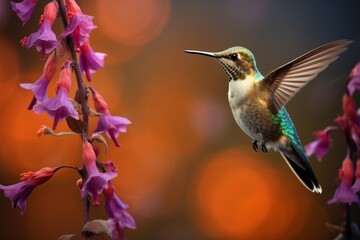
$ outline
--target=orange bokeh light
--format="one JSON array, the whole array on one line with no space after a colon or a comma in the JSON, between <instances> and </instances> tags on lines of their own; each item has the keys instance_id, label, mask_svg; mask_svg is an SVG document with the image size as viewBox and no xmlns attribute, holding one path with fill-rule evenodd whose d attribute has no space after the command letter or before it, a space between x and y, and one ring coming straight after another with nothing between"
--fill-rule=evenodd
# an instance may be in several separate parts
<instances>
[{"instance_id":1,"label":"orange bokeh light","mask_svg":"<svg viewBox=\"0 0 360 240\"><path fill-rule=\"evenodd\" d=\"M70 171L64 170L59 172L45 185L37 187L27 200L28 204L24 217L27 219L27 239L55 239L54 236L59 237L65 234L73 234L80 235L82 219L82 215L81 196L75 185L76 173L69 173ZM43 223L46 222L46 225L39 223Z\"/></svg>"},{"instance_id":2,"label":"orange bokeh light","mask_svg":"<svg viewBox=\"0 0 360 240\"><path fill-rule=\"evenodd\" d=\"M197 151L203 144L205 139L194 131L194 126L191 116L191 107L194 97L186 86L180 87L171 82L166 83L154 83L141 91L138 95L138 104L135 111L136 115L130 116L126 116L134 123L128 126L128 133L120 136L119 140L122 145L121 149L111 149L107 157L115 162L119 168L119 177L114 181L117 188L126 202L131 202L131 208L133 212L144 217L149 217L157 214L167 207L171 208L171 206L166 206L167 202L163 200L152 200L162 194L169 180L173 177L176 170L187 164L188 156ZM175 92L168 90L177 88Z\"/></svg>"},{"instance_id":3,"label":"orange bokeh light","mask_svg":"<svg viewBox=\"0 0 360 240\"><path fill-rule=\"evenodd\" d=\"M0 149L0 157L6 161L0 162L7 171L17 175L21 172L32 170L35 171L45 166L52 167L61 164L72 164L76 158L80 160L74 163L81 165L80 156L74 155L73 149L77 147L73 142L79 142L77 135L66 136L62 137L45 136L37 137L37 130L43 125L52 126L53 122L46 114L37 114L26 109L33 96L32 92L22 89L17 82L11 84L15 86L12 97L0 104L0 108L7 113L3 115L1 120L2 122L1 135L3 139ZM37 72L23 74L19 76L20 82L35 82L41 74ZM60 122L55 132L69 131L65 122ZM50 95L54 95L52 87L56 80L53 79L49 91ZM62 151L57 147L61 145ZM4 177L10 177L5 175Z\"/></svg>"},{"instance_id":4,"label":"orange bokeh light","mask_svg":"<svg viewBox=\"0 0 360 240\"><path fill-rule=\"evenodd\" d=\"M19 74L19 60L16 54L16 49L15 44L11 42L5 38L0 37L0 44L1 48L0 55L0 89L2 90L0 96L0 104L5 101L14 96L14 90L18 87L16 83L18 82Z\"/></svg>"},{"instance_id":5,"label":"orange bokeh light","mask_svg":"<svg viewBox=\"0 0 360 240\"><path fill-rule=\"evenodd\" d=\"M270 208L275 199L271 191L271 185L273 180L269 179L268 167L246 154L246 151L233 150L229 150L214 157L202 170L197 187L196 198L198 206L201 210L201 216L199 221L202 228L211 235L234 237L247 237L261 225L270 210Z\"/></svg>"},{"instance_id":6,"label":"orange bokeh light","mask_svg":"<svg viewBox=\"0 0 360 240\"><path fill-rule=\"evenodd\" d=\"M99 20L99 28L107 34L111 38L120 43L128 45L141 45L146 43L155 38L163 29L168 19L170 11L170 4L169 0L149 0L145 1L139 0L126 1L122 0L109 0L107 1L97 1L96 5L97 13Z\"/></svg>"},{"instance_id":7,"label":"orange bokeh light","mask_svg":"<svg viewBox=\"0 0 360 240\"><path fill-rule=\"evenodd\" d=\"M209 159L205 166L201 169L195 189L196 202L195 215L196 222L205 234L216 238L220 237L224 239L277 239L280 237L296 235L304 226L309 215L310 208L302 193L306 193L306 191L296 191L297 187L301 187L300 183L294 187L290 184L297 184L296 181L288 181L283 179L292 175L280 172L275 172L266 160L253 153L247 148L235 148L226 150ZM284 170L288 171L288 169L284 167ZM298 206L303 206L300 210Z\"/></svg>"},{"instance_id":8,"label":"orange bokeh light","mask_svg":"<svg viewBox=\"0 0 360 240\"><path fill-rule=\"evenodd\" d=\"M107 157L113 160L118 167L119 176L114 181L118 193L125 202L131 203L131 211L142 217L150 217L159 213L164 203L151 200L158 196L175 170L179 163L179 159L175 158L172 152L167 150L169 144L163 139L150 129L143 129L138 127L129 131L124 138L126 142L120 152L118 151L110 152Z\"/></svg>"},{"instance_id":9,"label":"orange bokeh light","mask_svg":"<svg viewBox=\"0 0 360 240\"><path fill-rule=\"evenodd\" d=\"M182 86L177 85L177 80L176 78L169 82L157 82L148 87L146 91L142 95L139 101L141 104L139 108L140 115L137 124L152 129L156 135L160 137L167 145L167 149L172 150L177 155L183 155L190 154L199 149L199 147L203 144L205 139L203 137L196 133L196 128L192 118L192 106L196 99L196 95L190 87L182 85Z\"/></svg>"}]
</instances>

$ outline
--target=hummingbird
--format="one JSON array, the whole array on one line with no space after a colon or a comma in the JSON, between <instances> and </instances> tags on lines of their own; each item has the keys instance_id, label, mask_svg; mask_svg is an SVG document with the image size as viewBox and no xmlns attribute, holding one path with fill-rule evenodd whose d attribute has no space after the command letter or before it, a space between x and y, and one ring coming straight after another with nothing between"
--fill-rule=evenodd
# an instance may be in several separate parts
<instances>
[{"instance_id":1,"label":"hummingbird","mask_svg":"<svg viewBox=\"0 0 360 240\"><path fill-rule=\"evenodd\" d=\"M286 103L292 99L296 93L339 57L340 54L347 50L352 41L346 40L338 40L323 45L310 51L295 59L272 71L264 77L260 72L257 67L254 55L246 48L237 46L218 52L209 52L193 50L185 50L186 53L194 54L198 54L211 57L219 62L227 76L228 84L228 98L231 110L237 124L245 133L253 139L252 146L255 151L261 150L266 153L271 148L280 153L290 168L304 186L312 192L321 193L322 188L314 173L306 155L295 127L290 117L285 108Z\"/></svg>"}]
</instances>

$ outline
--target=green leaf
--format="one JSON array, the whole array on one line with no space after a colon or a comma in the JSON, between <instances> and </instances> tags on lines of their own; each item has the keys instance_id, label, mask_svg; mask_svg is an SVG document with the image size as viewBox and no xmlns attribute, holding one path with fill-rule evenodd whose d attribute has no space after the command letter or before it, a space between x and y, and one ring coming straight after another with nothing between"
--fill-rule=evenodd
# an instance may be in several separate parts
<instances>
[{"instance_id":1,"label":"green leaf","mask_svg":"<svg viewBox=\"0 0 360 240\"><path fill-rule=\"evenodd\" d=\"M100 134L93 134L93 135L90 140L91 144L94 141L101 143L103 143L105 146L105 154L107 154L108 149L108 145L106 139Z\"/></svg>"},{"instance_id":2,"label":"green leaf","mask_svg":"<svg viewBox=\"0 0 360 240\"><path fill-rule=\"evenodd\" d=\"M83 236L93 240L97 239L102 240L112 240L112 232L110 224L105 220L96 219L96 220L91 221L86 223L83 228Z\"/></svg>"},{"instance_id":3,"label":"green leaf","mask_svg":"<svg viewBox=\"0 0 360 240\"><path fill-rule=\"evenodd\" d=\"M58 240L79 240L79 238L74 234L67 234L69 235L64 235L58 238Z\"/></svg>"},{"instance_id":4,"label":"green leaf","mask_svg":"<svg viewBox=\"0 0 360 240\"><path fill-rule=\"evenodd\" d=\"M73 132L81 134L83 131L85 127L85 123L81 120L78 120L71 117L66 117L66 120L67 124L69 127Z\"/></svg>"}]
</instances>

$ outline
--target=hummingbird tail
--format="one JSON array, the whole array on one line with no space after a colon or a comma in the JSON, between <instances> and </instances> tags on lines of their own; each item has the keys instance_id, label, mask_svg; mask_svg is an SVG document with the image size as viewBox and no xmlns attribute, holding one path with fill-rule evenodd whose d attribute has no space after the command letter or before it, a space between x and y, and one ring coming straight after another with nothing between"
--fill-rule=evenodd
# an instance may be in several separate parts
<instances>
[{"instance_id":1,"label":"hummingbird tail","mask_svg":"<svg viewBox=\"0 0 360 240\"><path fill-rule=\"evenodd\" d=\"M282 156L291 169L298 178L302 184L312 192L321 193L322 189L311 167L307 158L302 150L298 148L295 144L291 143L291 151L282 151L280 152Z\"/></svg>"}]
</instances>

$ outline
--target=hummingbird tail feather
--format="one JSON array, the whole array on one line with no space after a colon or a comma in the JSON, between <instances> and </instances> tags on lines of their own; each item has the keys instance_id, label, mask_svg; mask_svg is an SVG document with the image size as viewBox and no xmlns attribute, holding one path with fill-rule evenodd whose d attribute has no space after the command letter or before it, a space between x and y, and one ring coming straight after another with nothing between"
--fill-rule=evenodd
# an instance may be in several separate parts
<instances>
[{"instance_id":1,"label":"hummingbird tail feather","mask_svg":"<svg viewBox=\"0 0 360 240\"><path fill-rule=\"evenodd\" d=\"M302 184L312 192L321 193L322 189L309 163L307 158L301 149L298 149L293 143L292 145L292 150L294 151L288 152L283 152L285 151L280 152L282 156L283 157L290 168L298 178Z\"/></svg>"}]
</instances>

